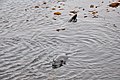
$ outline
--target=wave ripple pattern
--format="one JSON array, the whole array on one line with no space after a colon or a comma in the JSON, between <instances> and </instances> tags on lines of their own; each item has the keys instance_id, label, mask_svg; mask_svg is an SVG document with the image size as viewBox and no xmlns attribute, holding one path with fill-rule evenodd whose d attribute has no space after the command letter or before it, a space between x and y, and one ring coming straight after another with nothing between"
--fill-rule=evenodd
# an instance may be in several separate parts
<instances>
[{"instance_id":1,"label":"wave ripple pattern","mask_svg":"<svg viewBox=\"0 0 120 80\"><path fill-rule=\"evenodd\" d=\"M46 0L48 8L44 8L46 5L41 4L43 0L1 0L0 3L0 80L120 80L120 21L120 15L116 11L109 13L105 16L104 8L99 8L101 9L100 14L103 17L93 18L89 15L88 18L83 18L81 17L83 13L78 13L78 21L74 23L65 22L70 19L67 11L70 10L70 5L74 7L79 5L73 5L74 3L76 4L80 1L83 6L86 7L88 6L84 4L92 0L84 0L84 2L79 0L64 0L65 6L65 10L61 16L54 16L58 20L53 20L54 15L51 14L54 13L50 10L53 3L57 5L57 0ZM65 65L61 67L56 69L52 69L52 62L55 57L63 55L64 54L68 54L68 59ZM57 32L56 29L65 27L65 30ZM34 5L38 5L43 8L34 8ZM119 7L115 10L119 11ZM100 0L96 0L97 2L102 1ZM77 3L74 2L77 1Z\"/></svg>"}]
</instances>

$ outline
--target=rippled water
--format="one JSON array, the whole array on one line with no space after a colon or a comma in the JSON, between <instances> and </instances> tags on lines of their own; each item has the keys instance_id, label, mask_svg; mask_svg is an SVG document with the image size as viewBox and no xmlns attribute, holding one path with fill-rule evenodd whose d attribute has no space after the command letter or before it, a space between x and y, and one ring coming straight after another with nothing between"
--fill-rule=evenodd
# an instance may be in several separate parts
<instances>
[{"instance_id":1,"label":"rippled water","mask_svg":"<svg viewBox=\"0 0 120 80\"><path fill-rule=\"evenodd\" d=\"M104 13L100 12L102 17L96 18L91 18L91 15L87 18L81 18L82 13L78 14L78 22L74 23L70 23L66 22L69 17L69 15L64 14L60 17L56 17L57 21L53 20L52 18L53 16L49 9L35 9L31 6L37 5L41 5L41 2L35 1L37 2L33 1L26 0L26 2L21 0L12 1L6 1L2 0L1 3L2 1L0 8L0 39L0 80L120 80L120 25L119 21L120 19L120 15L116 13L118 12L117 11L109 13L105 13L103 8ZM66 65L56 69L52 69L52 65L51 64L53 60L56 56L59 56L63 54L68 54L68 60L66 61ZM63 31L57 32L56 29L63 27L66 29ZM70 2L66 0L66 4L69 3L70 5ZM50 18L46 18L47 15ZM117 10L119 11L119 7ZM27 9L27 11L24 10ZM51 5L50 3L49 6Z\"/></svg>"}]
</instances>

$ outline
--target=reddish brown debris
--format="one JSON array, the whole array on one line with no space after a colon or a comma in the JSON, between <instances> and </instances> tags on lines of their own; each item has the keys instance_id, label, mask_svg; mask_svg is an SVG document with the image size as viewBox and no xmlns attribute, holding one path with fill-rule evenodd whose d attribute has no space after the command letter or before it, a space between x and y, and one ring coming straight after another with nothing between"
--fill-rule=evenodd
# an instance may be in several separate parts
<instances>
[{"instance_id":1,"label":"reddish brown debris","mask_svg":"<svg viewBox=\"0 0 120 80\"><path fill-rule=\"evenodd\" d=\"M54 15L61 15L61 13L59 12L54 12Z\"/></svg>"},{"instance_id":2,"label":"reddish brown debris","mask_svg":"<svg viewBox=\"0 0 120 80\"><path fill-rule=\"evenodd\" d=\"M120 3L116 2L109 4L109 7L116 8L120 5Z\"/></svg>"}]
</instances>

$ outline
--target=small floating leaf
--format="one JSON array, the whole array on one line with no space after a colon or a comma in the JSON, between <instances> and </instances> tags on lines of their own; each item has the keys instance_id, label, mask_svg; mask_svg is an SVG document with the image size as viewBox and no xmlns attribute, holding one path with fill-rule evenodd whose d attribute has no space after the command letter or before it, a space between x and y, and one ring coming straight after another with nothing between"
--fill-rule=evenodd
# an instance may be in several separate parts
<instances>
[{"instance_id":1,"label":"small floating leaf","mask_svg":"<svg viewBox=\"0 0 120 80\"><path fill-rule=\"evenodd\" d=\"M54 15L61 15L61 13L59 12L54 12Z\"/></svg>"}]
</instances>

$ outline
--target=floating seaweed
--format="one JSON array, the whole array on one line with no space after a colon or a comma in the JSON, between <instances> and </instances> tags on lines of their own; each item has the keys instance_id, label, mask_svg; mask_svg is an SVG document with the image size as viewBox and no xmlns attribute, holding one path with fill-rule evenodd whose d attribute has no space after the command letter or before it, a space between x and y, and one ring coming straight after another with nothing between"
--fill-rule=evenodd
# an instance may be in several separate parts
<instances>
[{"instance_id":1,"label":"floating seaweed","mask_svg":"<svg viewBox=\"0 0 120 80\"><path fill-rule=\"evenodd\" d=\"M39 8L39 6L35 6L35 8Z\"/></svg>"},{"instance_id":2,"label":"floating seaweed","mask_svg":"<svg viewBox=\"0 0 120 80\"><path fill-rule=\"evenodd\" d=\"M63 29L57 29L55 30L59 32L61 30L65 30L65 28L61 28Z\"/></svg>"},{"instance_id":3,"label":"floating seaweed","mask_svg":"<svg viewBox=\"0 0 120 80\"><path fill-rule=\"evenodd\" d=\"M67 22L77 22L77 14L76 14Z\"/></svg>"},{"instance_id":4,"label":"floating seaweed","mask_svg":"<svg viewBox=\"0 0 120 80\"><path fill-rule=\"evenodd\" d=\"M52 10L56 10L56 8L52 8Z\"/></svg>"},{"instance_id":5,"label":"floating seaweed","mask_svg":"<svg viewBox=\"0 0 120 80\"><path fill-rule=\"evenodd\" d=\"M74 10L72 11L69 12L75 14L78 12Z\"/></svg>"},{"instance_id":6,"label":"floating seaweed","mask_svg":"<svg viewBox=\"0 0 120 80\"><path fill-rule=\"evenodd\" d=\"M116 2L109 4L109 7L116 8L120 5L120 3Z\"/></svg>"},{"instance_id":7,"label":"floating seaweed","mask_svg":"<svg viewBox=\"0 0 120 80\"><path fill-rule=\"evenodd\" d=\"M90 5L90 8L94 8L94 5Z\"/></svg>"}]
</instances>

